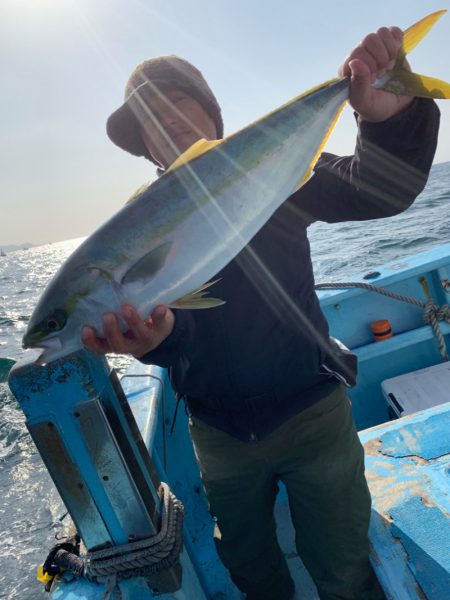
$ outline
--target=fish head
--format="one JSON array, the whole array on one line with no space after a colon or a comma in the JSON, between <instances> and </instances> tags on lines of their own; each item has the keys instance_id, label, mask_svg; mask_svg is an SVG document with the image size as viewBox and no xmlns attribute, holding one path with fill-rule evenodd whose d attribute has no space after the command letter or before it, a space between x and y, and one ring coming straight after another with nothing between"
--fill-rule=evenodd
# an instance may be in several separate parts
<instances>
[{"instance_id":1,"label":"fish head","mask_svg":"<svg viewBox=\"0 0 450 600\"><path fill-rule=\"evenodd\" d=\"M43 349L36 362L39 364L46 364L51 361L61 357L82 347L81 336L81 331L82 325L77 322L75 311L70 309L65 304L45 304L40 302L36 308L28 324L22 343L23 349L32 348L39 348Z\"/></svg>"},{"instance_id":2,"label":"fish head","mask_svg":"<svg viewBox=\"0 0 450 600\"><path fill-rule=\"evenodd\" d=\"M43 352L37 359L37 364L45 364L83 347L81 339L81 332L83 325L88 324L84 319L90 319L80 311L84 297L66 279L57 278L49 284L40 299L31 317L22 341L22 348L42 348Z\"/></svg>"},{"instance_id":3,"label":"fish head","mask_svg":"<svg viewBox=\"0 0 450 600\"><path fill-rule=\"evenodd\" d=\"M63 344L61 336L67 324L68 318L67 312L62 308L49 309L45 314L41 314L41 311L35 311L28 325L27 330L23 338L22 345L23 349L30 348L43 348L44 351L39 358L39 363L44 355L53 354L62 350Z\"/></svg>"}]
</instances>

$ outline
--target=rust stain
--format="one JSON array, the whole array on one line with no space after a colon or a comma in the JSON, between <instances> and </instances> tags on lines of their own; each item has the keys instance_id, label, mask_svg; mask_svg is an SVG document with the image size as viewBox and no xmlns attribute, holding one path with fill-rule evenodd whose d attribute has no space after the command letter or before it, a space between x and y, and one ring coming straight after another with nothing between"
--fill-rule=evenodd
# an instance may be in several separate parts
<instances>
[{"instance_id":1,"label":"rust stain","mask_svg":"<svg viewBox=\"0 0 450 600\"><path fill-rule=\"evenodd\" d=\"M416 463L416 465L422 466L426 466L428 465L430 461L419 456L415 455L409 455L411 456L400 457L403 458L409 458Z\"/></svg>"},{"instance_id":2,"label":"rust stain","mask_svg":"<svg viewBox=\"0 0 450 600\"><path fill-rule=\"evenodd\" d=\"M422 473L417 473L417 465L415 460L401 460L399 464L395 464L393 461L383 460L380 456L380 460L376 460L372 462L373 471L366 471L366 476L371 493L374 500L374 505L377 511L383 514L388 520L392 520L389 513L392 508L399 505L407 497L415 496L420 498L425 505L430 507L436 505L429 498L428 493L423 490L431 485L428 478ZM393 474L384 475L379 473L381 470L388 471ZM398 475L401 471L403 480L399 482Z\"/></svg>"},{"instance_id":3,"label":"rust stain","mask_svg":"<svg viewBox=\"0 0 450 600\"><path fill-rule=\"evenodd\" d=\"M421 496L420 499L423 504L428 507L433 507L436 505L426 496Z\"/></svg>"},{"instance_id":4,"label":"rust stain","mask_svg":"<svg viewBox=\"0 0 450 600\"><path fill-rule=\"evenodd\" d=\"M366 456L367 455L376 455L381 453L382 442L379 438L375 438L371 440L370 440L364 444L364 448Z\"/></svg>"}]
</instances>

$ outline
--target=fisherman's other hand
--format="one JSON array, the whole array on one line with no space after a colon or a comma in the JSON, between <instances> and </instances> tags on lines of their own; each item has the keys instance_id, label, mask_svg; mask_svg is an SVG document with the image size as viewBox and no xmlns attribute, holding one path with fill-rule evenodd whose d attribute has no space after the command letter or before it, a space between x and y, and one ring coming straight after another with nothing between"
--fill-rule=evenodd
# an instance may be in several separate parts
<instances>
[{"instance_id":1,"label":"fisherman's other hand","mask_svg":"<svg viewBox=\"0 0 450 600\"><path fill-rule=\"evenodd\" d=\"M407 96L400 96L374 88L370 85L388 70L394 67L398 54L402 47L403 39L403 32L397 27L381 27L377 32L367 35L362 41L349 55L339 69L340 76L350 76L350 91L349 102L353 109L366 121L377 122L383 121L401 112L412 102L412 98ZM405 59L404 67L409 70L409 66Z\"/></svg>"},{"instance_id":2,"label":"fisherman's other hand","mask_svg":"<svg viewBox=\"0 0 450 600\"><path fill-rule=\"evenodd\" d=\"M103 317L104 338L100 338L93 327L85 326L82 332L82 341L87 348L97 354L117 353L122 354L130 354L138 358L153 350L169 336L173 329L175 321L174 313L168 308L162 305L156 307L149 318L143 320L132 305L124 305L121 309L121 316L130 329L125 332L121 332L117 316L113 313L108 312Z\"/></svg>"}]
</instances>

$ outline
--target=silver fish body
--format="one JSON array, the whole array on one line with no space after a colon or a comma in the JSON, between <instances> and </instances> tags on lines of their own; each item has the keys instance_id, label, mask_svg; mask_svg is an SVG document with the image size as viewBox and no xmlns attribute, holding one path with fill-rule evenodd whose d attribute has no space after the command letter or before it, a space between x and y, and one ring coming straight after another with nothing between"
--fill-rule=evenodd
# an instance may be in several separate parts
<instances>
[{"instance_id":1,"label":"silver fish body","mask_svg":"<svg viewBox=\"0 0 450 600\"><path fill-rule=\"evenodd\" d=\"M23 342L24 347L41 347L45 349L39 362L47 362L83 346L80 337L82 326L90 324L102 334L102 314L107 311L119 312L121 304L129 303L135 306L142 317L148 316L157 304L170 305L208 281L239 253L289 195L293 193L310 168L311 164L348 94L348 80L338 79L292 101L254 124L227 138L211 150L162 176L133 201L125 206L87 239L67 260L45 290L30 320Z\"/></svg>"}]
</instances>

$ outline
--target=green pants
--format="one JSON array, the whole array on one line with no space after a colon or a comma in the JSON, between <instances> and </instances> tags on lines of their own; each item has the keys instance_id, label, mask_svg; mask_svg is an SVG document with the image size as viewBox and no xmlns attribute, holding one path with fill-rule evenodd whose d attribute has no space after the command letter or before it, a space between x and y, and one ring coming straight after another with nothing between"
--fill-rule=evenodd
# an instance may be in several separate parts
<instances>
[{"instance_id":1,"label":"green pants","mask_svg":"<svg viewBox=\"0 0 450 600\"><path fill-rule=\"evenodd\" d=\"M368 560L369 551L368 532L371 502L364 474L364 453L355 428L349 402L342 387L329 396L287 421L262 440L255 443L245 443L194 418L190 418L190 429L211 512L216 521L215 538L218 553L238 588L247 594L249 600L287 600L293 596L294 585L278 543L273 512L279 481L284 483L287 490L291 515L296 534L297 551L316 584L321 599L331 600L344 599L362 600L384 598L383 592L374 590L371 582L373 575Z\"/></svg>"}]
</instances>

